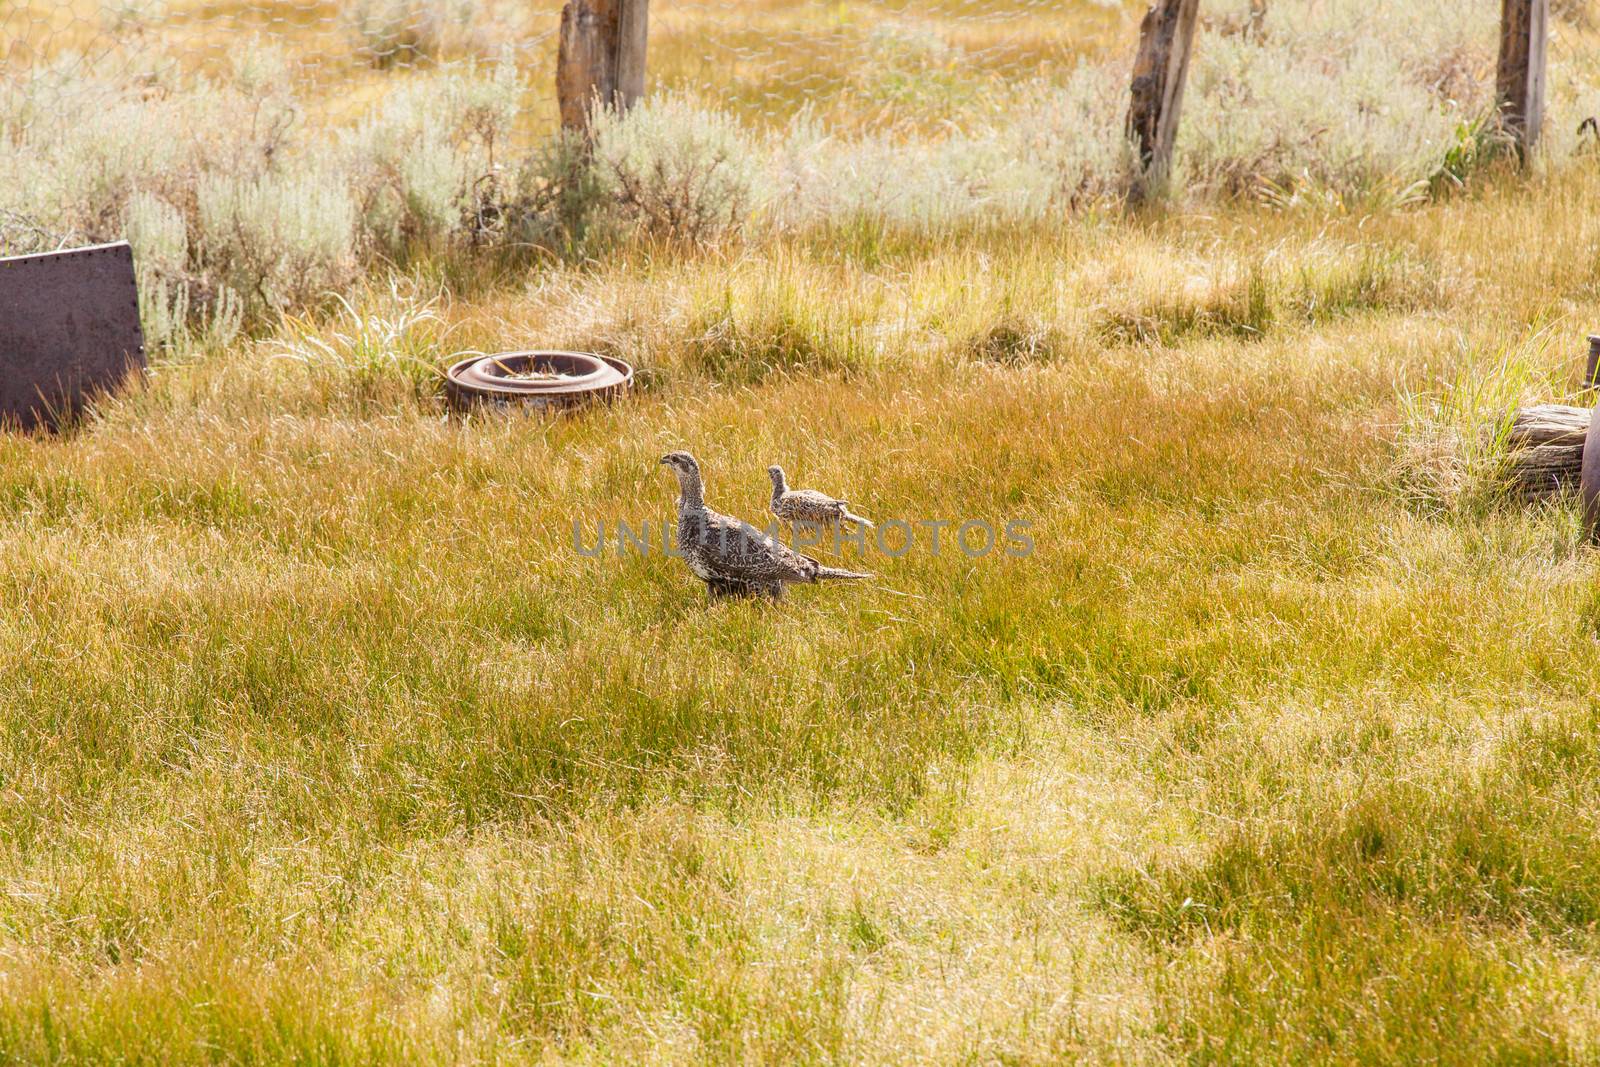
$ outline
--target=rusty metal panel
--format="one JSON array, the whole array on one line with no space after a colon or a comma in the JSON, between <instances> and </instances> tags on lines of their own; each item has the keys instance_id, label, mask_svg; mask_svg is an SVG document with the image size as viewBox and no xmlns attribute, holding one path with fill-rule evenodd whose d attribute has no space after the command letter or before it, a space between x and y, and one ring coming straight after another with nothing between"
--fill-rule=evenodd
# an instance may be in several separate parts
<instances>
[{"instance_id":1,"label":"rusty metal panel","mask_svg":"<svg viewBox=\"0 0 1600 1067\"><path fill-rule=\"evenodd\" d=\"M1600 543L1600 403L1597 403L1591 417L1583 448L1580 475L1580 497L1583 508L1585 526L1590 543Z\"/></svg>"},{"instance_id":2,"label":"rusty metal panel","mask_svg":"<svg viewBox=\"0 0 1600 1067\"><path fill-rule=\"evenodd\" d=\"M126 242L52 253L0 259L0 425L8 429L54 428L79 413L92 397L114 391L146 365L131 251Z\"/></svg>"}]
</instances>

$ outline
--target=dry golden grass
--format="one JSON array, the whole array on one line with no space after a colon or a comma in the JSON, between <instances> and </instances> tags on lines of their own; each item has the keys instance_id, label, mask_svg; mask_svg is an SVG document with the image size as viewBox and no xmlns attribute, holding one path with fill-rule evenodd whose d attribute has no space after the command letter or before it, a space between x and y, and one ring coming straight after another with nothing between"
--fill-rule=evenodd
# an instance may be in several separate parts
<instances>
[{"instance_id":1,"label":"dry golden grass","mask_svg":"<svg viewBox=\"0 0 1600 1067\"><path fill-rule=\"evenodd\" d=\"M345 308L285 318L264 337L156 363L149 383L62 438L0 437L0 1060L26 1062L1592 1063L1597 1053L1600 594L1571 503L1523 512L1485 495L1478 437L1518 400L1570 393L1600 305L1600 177L1581 164L1533 175L1481 172L1465 192L1402 211L1347 215L1243 205L913 233L829 229L712 251L633 243L601 261L505 273L447 258L372 280ZM770 462L880 518L1028 520L1032 555L871 557L877 583L795 591L783 605L708 604L677 560L573 550L573 524L668 519L674 491L655 458L677 447L700 456L715 506L758 517ZM622 404L565 418L446 417L426 373L461 351L541 344L614 351L641 366L641 389ZM1086 41L1123 15L1081 10Z\"/></svg>"},{"instance_id":2,"label":"dry golden grass","mask_svg":"<svg viewBox=\"0 0 1600 1067\"><path fill-rule=\"evenodd\" d=\"M426 282L373 290L355 306L442 362L454 348L545 340L616 349L647 367L649 388L619 407L562 420L446 419L408 375L359 360L283 361L305 334L353 337L348 319L291 324L280 339L158 369L149 387L66 439L0 441L0 660L4 1051L12 1059L792 1062L1588 1059L1595 1047L1592 866L1594 578L1570 513L1415 504L1395 479L1402 398L1509 372L1501 351L1570 383L1583 326L1600 313L1591 246L1600 182L1573 172L1375 221L1241 211L908 241L869 265L808 240L684 260L638 252L582 270L553 268L417 316ZM675 560L575 554L571 521L665 518L673 493L653 460L675 446L700 455L717 505L755 516L770 461L888 516L1027 518L1037 539L1031 558L874 558L879 584L800 591L783 607L711 606Z\"/></svg>"}]
</instances>

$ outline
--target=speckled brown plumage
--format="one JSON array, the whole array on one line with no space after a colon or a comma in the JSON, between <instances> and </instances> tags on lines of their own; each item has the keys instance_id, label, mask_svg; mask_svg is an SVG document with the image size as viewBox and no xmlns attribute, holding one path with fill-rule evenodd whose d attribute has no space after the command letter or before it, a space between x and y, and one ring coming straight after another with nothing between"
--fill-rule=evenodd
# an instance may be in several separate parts
<instances>
[{"instance_id":1,"label":"speckled brown plumage","mask_svg":"<svg viewBox=\"0 0 1600 1067\"><path fill-rule=\"evenodd\" d=\"M781 597L785 585L820 581L870 578L869 574L829 567L788 547L752 525L709 509L704 502L702 477L696 460L688 452L678 451L662 456L660 463L671 468L679 480L677 550L691 570L706 583L711 596L735 595Z\"/></svg>"},{"instance_id":2,"label":"speckled brown plumage","mask_svg":"<svg viewBox=\"0 0 1600 1067\"><path fill-rule=\"evenodd\" d=\"M784 471L780 466L774 465L767 469L772 482L771 512L781 520L794 524L805 524L826 528L833 528L845 523L858 524L867 528L875 528L871 521L850 511L848 502L837 499L815 490L788 488Z\"/></svg>"}]
</instances>

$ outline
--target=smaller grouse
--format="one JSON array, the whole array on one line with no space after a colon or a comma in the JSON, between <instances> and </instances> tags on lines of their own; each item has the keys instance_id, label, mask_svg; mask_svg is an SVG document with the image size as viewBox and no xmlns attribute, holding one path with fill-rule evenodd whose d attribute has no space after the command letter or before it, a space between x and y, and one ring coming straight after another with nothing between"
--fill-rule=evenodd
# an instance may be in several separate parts
<instances>
[{"instance_id":1,"label":"smaller grouse","mask_svg":"<svg viewBox=\"0 0 1600 1067\"><path fill-rule=\"evenodd\" d=\"M781 520L794 524L804 524L831 529L842 523L855 523L872 530L875 525L871 521L850 511L848 502L834 498L815 490L804 489L792 490L787 488L785 475L781 466L773 465L767 469L773 485L770 512Z\"/></svg>"},{"instance_id":2,"label":"smaller grouse","mask_svg":"<svg viewBox=\"0 0 1600 1067\"><path fill-rule=\"evenodd\" d=\"M695 575L707 583L709 596L764 596L779 600L787 584L850 579L867 579L872 575L825 566L794 550L751 525L709 509L704 503L702 478L695 458L687 452L677 451L663 456L659 462L673 470L680 485L677 527L677 550Z\"/></svg>"}]
</instances>

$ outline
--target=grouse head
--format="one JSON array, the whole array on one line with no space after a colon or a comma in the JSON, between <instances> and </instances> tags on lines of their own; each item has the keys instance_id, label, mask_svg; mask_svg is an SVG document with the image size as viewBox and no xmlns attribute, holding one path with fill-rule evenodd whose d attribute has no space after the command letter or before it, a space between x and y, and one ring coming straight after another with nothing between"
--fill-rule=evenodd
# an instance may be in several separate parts
<instances>
[{"instance_id":1,"label":"grouse head","mask_svg":"<svg viewBox=\"0 0 1600 1067\"><path fill-rule=\"evenodd\" d=\"M700 480L700 471L696 460L691 454L685 451L673 451L661 457L659 464L669 467L678 477L680 485L698 484Z\"/></svg>"},{"instance_id":2,"label":"grouse head","mask_svg":"<svg viewBox=\"0 0 1600 1067\"><path fill-rule=\"evenodd\" d=\"M774 487L781 490L786 484L785 474L781 466L773 465L768 468L767 471L774 485Z\"/></svg>"},{"instance_id":3,"label":"grouse head","mask_svg":"<svg viewBox=\"0 0 1600 1067\"><path fill-rule=\"evenodd\" d=\"M686 451L674 451L664 455L659 459L659 464L671 467L675 470L691 470L698 471L698 464L694 457Z\"/></svg>"}]
</instances>

